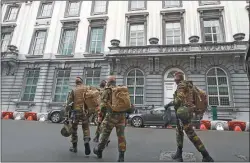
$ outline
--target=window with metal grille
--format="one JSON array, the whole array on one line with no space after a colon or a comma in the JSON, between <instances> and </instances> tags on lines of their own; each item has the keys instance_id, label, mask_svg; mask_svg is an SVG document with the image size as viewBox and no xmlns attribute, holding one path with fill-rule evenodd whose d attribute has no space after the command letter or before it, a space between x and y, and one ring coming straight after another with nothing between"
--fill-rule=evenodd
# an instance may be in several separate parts
<instances>
[{"instance_id":1,"label":"window with metal grille","mask_svg":"<svg viewBox=\"0 0 250 163\"><path fill-rule=\"evenodd\" d=\"M25 85L23 95L21 100L24 101L34 101L35 96L37 87L37 85L39 77L40 70L36 69L37 70L27 70L26 72L25 81Z\"/></svg>"},{"instance_id":2,"label":"window with metal grille","mask_svg":"<svg viewBox=\"0 0 250 163\"><path fill-rule=\"evenodd\" d=\"M52 12L53 12L52 6L53 2L45 2L47 3L40 2L42 3L40 7L40 8L39 12L40 10L38 18L39 16L39 18L43 18L46 17L44 18L51 17L52 16Z\"/></svg>"},{"instance_id":3,"label":"window with metal grille","mask_svg":"<svg viewBox=\"0 0 250 163\"><path fill-rule=\"evenodd\" d=\"M3 52L7 51L7 48L9 44L10 46L11 38L11 32L7 33L2 33L1 38L2 36L1 41L1 51Z\"/></svg>"},{"instance_id":4,"label":"window with metal grille","mask_svg":"<svg viewBox=\"0 0 250 163\"><path fill-rule=\"evenodd\" d=\"M139 69L135 68L137 69L133 69L130 71L129 72L127 76L127 85L130 95L130 99L132 104L143 105L144 103L144 77L143 72Z\"/></svg>"},{"instance_id":5,"label":"window with metal grille","mask_svg":"<svg viewBox=\"0 0 250 163\"><path fill-rule=\"evenodd\" d=\"M222 33L219 20L215 20L217 19L213 20L204 20L204 31L205 39L205 43L215 43L222 42L223 40Z\"/></svg>"},{"instance_id":6,"label":"window with metal grille","mask_svg":"<svg viewBox=\"0 0 250 163\"><path fill-rule=\"evenodd\" d=\"M96 54L104 52L103 51L103 47L104 49L103 45L104 29L103 27L95 27L91 28L90 44L90 47L89 52L92 53Z\"/></svg>"},{"instance_id":7,"label":"window with metal grille","mask_svg":"<svg viewBox=\"0 0 250 163\"><path fill-rule=\"evenodd\" d=\"M229 86L228 81L228 77L226 73L223 69L217 67L213 67L215 68L212 68L208 71L206 76L207 78L207 87L208 95L209 105L214 106L229 106L230 104Z\"/></svg>"},{"instance_id":8,"label":"window with metal grille","mask_svg":"<svg viewBox=\"0 0 250 163\"><path fill-rule=\"evenodd\" d=\"M130 26L129 45L132 46L142 46L146 43L144 43L145 37L144 24L131 24Z\"/></svg>"},{"instance_id":9,"label":"window with metal grille","mask_svg":"<svg viewBox=\"0 0 250 163\"><path fill-rule=\"evenodd\" d=\"M33 42L32 40L31 52L29 52L33 55L42 55L44 50L45 45L45 41L47 30L37 30L34 35Z\"/></svg>"},{"instance_id":10,"label":"window with metal grille","mask_svg":"<svg viewBox=\"0 0 250 163\"><path fill-rule=\"evenodd\" d=\"M54 98L53 101L56 102L65 102L69 91L69 87L70 75L71 70L57 70L55 88Z\"/></svg>"},{"instance_id":11,"label":"window with metal grille","mask_svg":"<svg viewBox=\"0 0 250 163\"><path fill-rule=\"evenodd\" d=\"M18 5L16 6L8 6L4 21L16 21L16 19L17 19L20 6Z\"/></svg>"},{"instance_id":12,"label":"window with metal grille","mask_svg":"<svg viewBox=\"0 0 250 163\"><path fill-rule=\"evenodd\" d=\"M71 1L73 2L68 2L68 4L66 10L66 16L78 16L79 15L81 2L79 1L75 1L77 2Z\"/></svg>"},{"instance_id":13,"label":"window with metal grille","mask_svg":"<svg viewBox=\"0 0 250 163\"><path fill-rule=\"evenodd\" d=\"M60 40L60 44L59 53L62 55L72 55L73 53L74 45L75 47L76 28L63 28L62 33L61 39Z\"/></svg>"},{"instance_id":14,"label":"window with metal grille","mask_svg":"<svg viewBox=\"0 0 250 163\"><path fill-rule=\"evenodd\" d=\"M180 22L167 22L166 25L166 43L167 45L176 44L180 44L182 43L181 39L182 40L181 26Z\"/></svg>"},{"instance_id":15,"label":"window with metal grille","mask_svg":"<svg viewBox=\"0 0 250 163\"><path fill-rule=\"evenodd\" d=\"M92 86L99 87L100 82L101 70L100 68L88 68L87 70L86 68L85 75L85 81L86 85Z\"/></svg>"}]
</instances>

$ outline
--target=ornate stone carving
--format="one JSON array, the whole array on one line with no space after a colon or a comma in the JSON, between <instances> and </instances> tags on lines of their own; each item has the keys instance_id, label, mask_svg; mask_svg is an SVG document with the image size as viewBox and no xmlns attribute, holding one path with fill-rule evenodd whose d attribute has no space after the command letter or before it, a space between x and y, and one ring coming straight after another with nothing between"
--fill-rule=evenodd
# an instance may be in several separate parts
<instances>
[{"instance_id":1,"label":"ornate stone carving","mask_svg":"<svg viewBox=\"0 0 250 163\"><path fill-rule=\"evenodd\" d=\"M153 59L154 58L150 57L148 59L149 70L151 74L153 71Z\"/></svg>"},{"instance_id":2,"label":"ornate stone carving","mask_svg":"<svg viewBox=\"0 0 250 163\"><path fill-rule=\"evenodd\" d=\"M121 64L120 59L117 58L116 61L116 70L117 74L120 74L121 72Z\"/></svg>"},{"instance_id":3,"label":"ornate stone carving","mask_svg":"<svg viewBox=\"0 0 250 163\"><path fill-rule=\"evenodd\" d=\"M195 56L190 56L190 69L192 73L195 69Z\"/></svg>"},{"instance_id":4,"label":"ornate stone carving","mask_svg":"<svg viewBox=\"0 0 250 163\"><path fill-rule=\"evenodd\" d=\"M202 67L202 57L199 55L197 55L196 58L196 62L195 66L197 66L195 68L197 72L200 72Z\"/></svg>"},{"instance_id":5,"label":"ornate stone carving","mask_svg":"<svg viewBox=\"0 0 250 163\"><path fill-rule=\"evenodd\" d=\"M117 39L113 39L110 41L112 46L115 47L119 47L120 41Z\"/></svg>"},{"instance_id":6,"label":"ornate stone carving","mask_svg":"<svg viewBox=\"0 0 250 163\"><path fill-rule=\"evenodd\" d=\"M16 71L17 66L18 52L17 47L13 45L8 45L8 48L6 52L2 52L1 54L1 58L4 71L5 69L6 75L14 75L14 74Z\"/></svg>"},{"instance_id":7,"label":"ornate stone carving","mask_svg":"<svg viewBox=\"0 0 250 163\"><path fill-rule=\"evenodd\" d=\"M159 57L155 57L154 59L155 63L155 72L159 72Z\"/></svg>"},{"instance_id":8,"label":"ornate stone carving","mask_svg":"<svg viewBox=\"0 0 250 163\"><path fill-rule=\"evenodd\" d=\"M233 35L234 40L236 41L240 41L244 40L245 36L245 34L243 33L237 33Z\"/></svg>"},{"instance_id":9,"label":"ornate stone carving","mask_svg":"<svg viewBox=\"0 0 250 163\"><path fill-rule=\"evenodd\" d=\"M199 41L199 36L190 36L189 39L190 43L198 43Z\"/></svg>"},{"instance_id":10,"label":"ornate stone carving","mask_svg":"<svg viewBox=\"0 0 250 163\"><path fill-rule=\"evenodd\" d=\"M238 72L240 65L240 55L235 55L234 58L233 62L234 60L233 64L234 62L234 68L235 72Z\"/></svg>"},{"instance_id":11,"label":"ornate stone carving","mask_svg":"<svg viewBox=\"0 0 250 163\"><path fill-rule=\"evenodd\" d=\"M153 37L149 39L149 41L151 45L155 45L158 44L159 40L158 38L154 37Z\"/></svg>"}]
</instances>

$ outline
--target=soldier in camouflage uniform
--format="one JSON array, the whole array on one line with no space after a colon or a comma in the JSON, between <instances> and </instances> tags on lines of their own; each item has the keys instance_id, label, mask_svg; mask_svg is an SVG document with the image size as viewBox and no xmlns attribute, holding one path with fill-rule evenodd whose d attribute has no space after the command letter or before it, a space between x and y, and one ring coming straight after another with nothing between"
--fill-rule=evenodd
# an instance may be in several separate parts
<instances>
[{"instance_id":1,"label":"soldier in camouflage uniform","mask_svg":"<svg viewBox=\"0 0 250 163\"><path fill-rule=\"evenodd\" d=\"M89 142L91 138L90 139L90 134L88 117L87 112L86 114L85 109L87 109L84 103L84 100L83 93L86 91L87 87L83 85L83 80L79 77L77 77L75 82L76 84L76 88L71 91L67 100L67 105L73 102L73 104L72 108L70 108L66 107L65 113L67 114L64 116L68 117L68 114L72 115L70 116L72 120L72 133L71 138L72 146L70 149L71 152L77 152L77 146L78 138L77 131L79 123L80 122L82 122L82 127L84 138L85 154L88 155L91 153Z\"/></svg>"},{"instance_id":2,"label":"soldier in camouflage uniform","mask_svg":"<svg viewBox=\"0 0 250 163\"><path fill-rule=\"evenodd\" d=\"M184 136L183 129L190 140L194 145L199 152L201 152L201 153L203 157L202 161L205 162L214 162L212 158L210 156L202 142L195 132L191 125L191 120L193 113L195 107L194 102L192 87L193 87L191 83L187 81L184 80L184 76L182 73L178 72L176 73L175 74L175 81L177 85L177 90L175 91L174 98L174 105L176 113L177 119L176 135L177 143L177 152L171 157L174 159L179 162L183 162L182 153L183 144Z\"/></svg>"},{"instance_id":3,"label":"soldier in camouflage uniform","mask_svg":"<svg viewBox=\"0 0 250 163\"><path fill-rule=\"evenodd\" d=\"M103 105L102 109L107 109L107 112L105 117L102 123L102 131L101 135L100 142L97 147L95 147L93 151L97 156L98 158L102 158L102 153L108 141L113 128L116 127L116 131L118 139L118 145L119 155L118 162L124 162L124 154L126 150L126 141L124 132L125 128L126 114L126 112L113 112L109 106L108 103L112 102L111 101L111 95L112 93L110 89L105 89L103 93L102 100ZM116 80L114 76L110 76L108 80L107 87L111 88L116 86Z\"/></svg>"},{"instance_id":4,"label":"soldier in camouflage uniform","mask_svg":"<svg viewBox=\"0 0 250 163\"><path fill-rule=\"evenodd\" d=\"M98 122L96 131L95 135L97 136L92 140L95 142L99 142L99 138L101 131L101 124L106 114L106 112L105 108L101 109L102 106L100 104L99 109L101 110L98 110ZM104 79L100 84L100 94L102 98L102 94L106 85L106 81Z\"/></svg>"}]
</instances>

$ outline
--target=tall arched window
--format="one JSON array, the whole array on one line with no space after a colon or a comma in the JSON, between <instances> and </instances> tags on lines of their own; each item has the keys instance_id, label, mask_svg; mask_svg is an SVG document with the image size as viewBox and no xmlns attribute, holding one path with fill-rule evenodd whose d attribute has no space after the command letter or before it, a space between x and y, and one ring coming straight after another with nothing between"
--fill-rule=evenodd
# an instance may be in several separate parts
<instances>
[{"instance_id":1,"label":"tall arched window","mask_svg":"<svg viewBox=\"0 0 250 163\"><path fill-rule=\"evenodd\" d=\"M207 87L208 95L209 105L216 106L229 106L230 104L229 86L228 81L228 77L226 73L223 69L216 67L212 68L207 72Z\"/></svg>"},{"instance_id":2,"label":"tall arched window","mask_svg":"<svg viewBox=\"0 0 250 163\"><path fill-rule=\"evenodd\" d=\"M129 71L129 72L127 76L127 86L129 90L130 95L131 103L137 105L142 105L144 100L144 76L142 71L136 68Z\"/></svg>"}]
</instances>

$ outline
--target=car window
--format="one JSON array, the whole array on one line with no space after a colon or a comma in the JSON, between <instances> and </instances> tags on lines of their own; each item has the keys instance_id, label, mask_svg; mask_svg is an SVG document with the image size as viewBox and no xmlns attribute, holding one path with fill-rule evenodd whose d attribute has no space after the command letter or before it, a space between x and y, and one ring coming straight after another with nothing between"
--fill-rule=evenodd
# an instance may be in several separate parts
<instances>
[{"instance_id":1,"label":"car window","mask_svg":"<svg viewBox=\"0 0 250 163\"><path fill-rule=\"evenodd\" d=\"M156 108L152 110L152 113L155 114L164 114L165 110L164 108Z\"/></svg>"}]
</instances>

